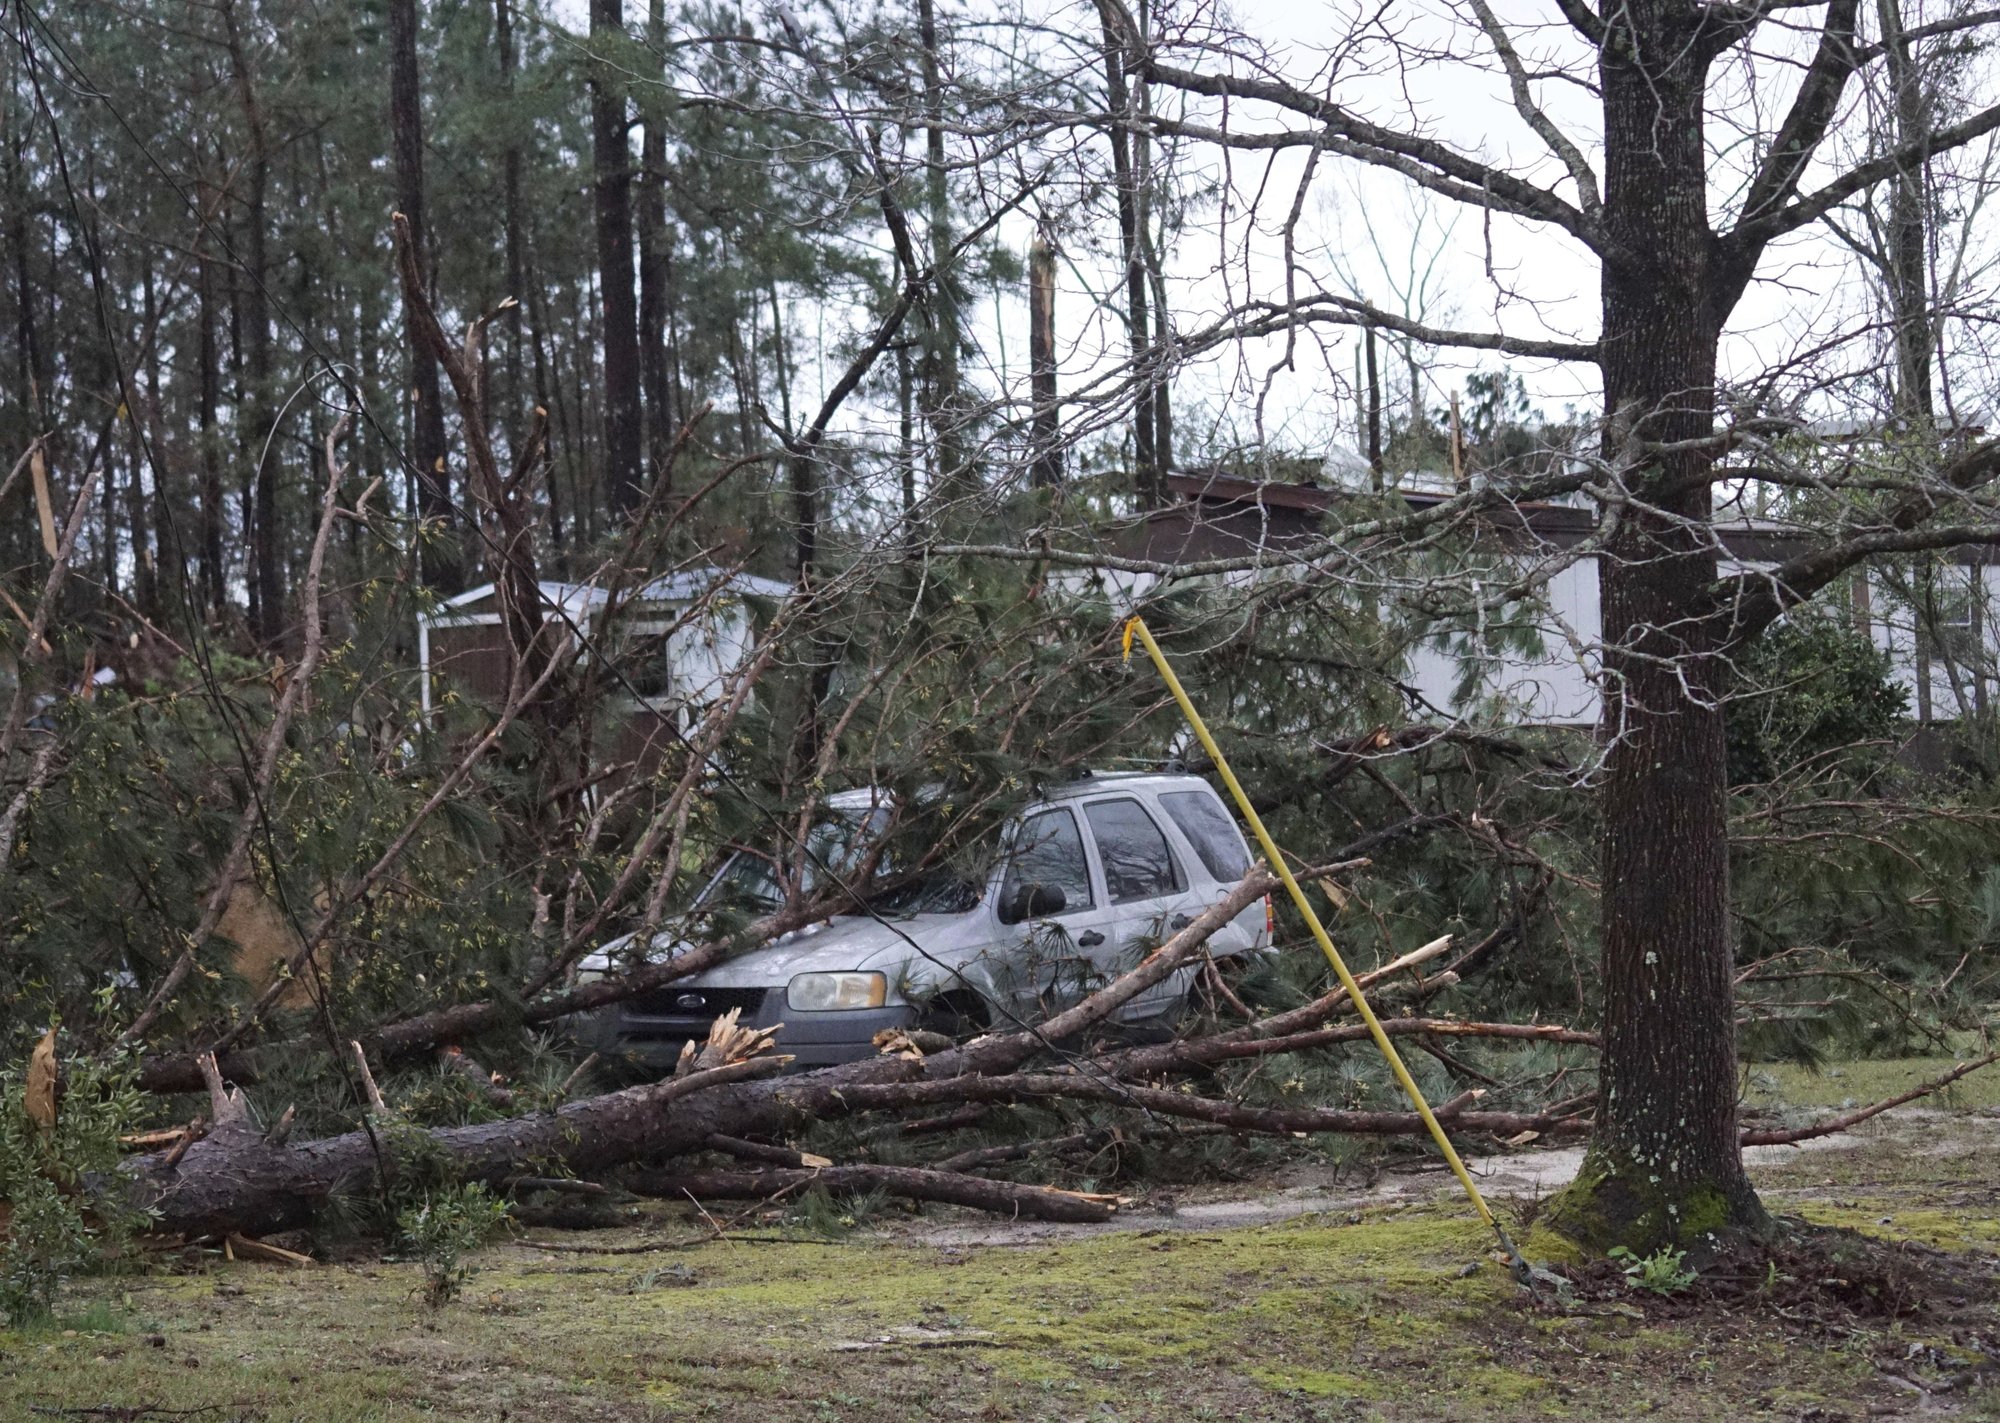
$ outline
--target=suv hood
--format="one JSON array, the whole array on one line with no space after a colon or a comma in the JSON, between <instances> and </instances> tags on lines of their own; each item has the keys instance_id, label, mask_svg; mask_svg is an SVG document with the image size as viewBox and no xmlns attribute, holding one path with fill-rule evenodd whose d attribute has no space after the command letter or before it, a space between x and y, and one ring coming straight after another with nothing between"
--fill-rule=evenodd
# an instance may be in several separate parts
<instances>
[{"instance_id":1,"label":"suv hood","mask_svg":"<svg viewBox=\"0 0 2000 1423\"><path fill-rule=\"evenodd\" d=\"M891 919L887 925L870 918L843 916L809 925L683 981L692 986L782 988L800 973L873 969L890 974L892 1002L897 998L897 984L903 964L910 963L909 977L919 981L956 967L976 954L981 942L978 913L928 914ZM628 956L632 936L625 936L586 957L579 966L586 972L609 973ZM688 941L661 935L654 940L653 961L678 956L693 947Z\"/></svg>"}]
</instances>

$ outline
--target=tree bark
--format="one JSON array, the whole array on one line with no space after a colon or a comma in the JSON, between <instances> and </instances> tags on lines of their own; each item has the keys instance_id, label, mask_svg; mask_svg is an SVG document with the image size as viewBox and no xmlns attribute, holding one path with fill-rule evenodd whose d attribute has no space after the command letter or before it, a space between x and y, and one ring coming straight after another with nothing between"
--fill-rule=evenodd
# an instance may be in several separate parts
<instances>
[{"instance_id":1,"label":"tree bark","mask_svg":"<svg viewBox=\"0 0 2000 1423\"><path fill-rule=\"evenodd\" d=\"M603 335L604 483L607 510L613 518L622 518L638 506L642 497L642 423L640 361L634 275L631 156L624 88L614 61L604 52L624 39L623 0L590 0L590 28L595 57L590 78L595 210Z\"/></svg>"},{"instance_id":2,"label":"tree bark","mask_svg":"<svg viewBox=\"0 0 2000 1423\"><path fill-rule=\"evenodd\" d=\"M373 1177L392 1179L410 1143L385 1115L374 1111L370 1129L294 1144L274 1143L252 1127L241 1095L222 1091L219 1076L211 1082L212 1130L193 1145L128 1160L122 1167L132 1200L155 1211L155 1229L191 1237L236 1232L252 1236L306 1222L338 1186ZM678 1119L664 1108L701 1091L779 1070L784 1060L765 1057L598 1097L528 1117L424 1132L423 1163L448 1162L458 1180L497 1183L520 1173L522 1161L549 1162L583 1174L623 1163L645 1153L660 1133L670 1134Z\"/></svg>"},{"instance_id":3,"label":"tree bark","mask_svg":"<svg viewBox=\"0 0 2000 1423\"><path fill-rule=\"evenodd\" d=\"M212 264L206 253L205 236L198 236L196 249L198 318L198 426L201 490L199 572L203 601L210 614L221 611L226 599L223 539L224 511L218 425L221 378Z\"/></svg>"},{"instance_id":4,"label":"tree bark","mask_svg":"<svg viewBox=\"0 0 2000 1423\"><path fill-rule=\"evenodd\" d=\"M1131 105L1135 121L1132 137L1132 181L1134 192L1135 237L1143 275L1151 295L1152 329L1149 338L1148 366L1139 419L1150 420L1154 479L1162 503L1168 500L1165 482L1173 469L1174 440L1171 405L1170 314L1159 245L1154 241L1154 186L1151 141L1153 111L1150 82L1143 73L1135 76L1131 86ZM1136 10L1142 45L1152 33L1152 0L1137 0Z\"/></svg>"},{"instance_id":5,"label":"tree bark","mask_svg":"<svg viewBox=\"0 0 2000 1423\"><path fill-rule=\"evenodd\" d=\"M415 0L389 0L391 130L398 208L409 221L426 290L434 280L427 233L422 104L418 60L418 18ZM419 334L416 318L406 305L404 325L409 358L411 400L410 457L418 479L420 516L448 531L455 523L438 364ZM427 586L455 593L462 584L462 570L448 538L433 538L422 545L421 572Z\"/></svg>"},{"instance_id":6,"label":"tree bark","mask_svg":"<svg viewBox=\"0 0 2000 1423\"><path fill-rule=\"evenodd\" d=\"M1621 1244L1642 1253L1726 1229L1763 1230L1768 1220L1742 1168L1737 1131L1723 686L1722 627L1711 613L1718 558L1701 528L1710 517L1709 454L1657 451L1656 444L1699 440L1713 434L1718 334L1733 298L1713 264L1703 129L1706 62L1698 8L1681 0L1634 0L1600 54L1605 135L1604 214L1610 238L1629 256L1604 262L1602 284L1603 452L1634 494L1598 563L1605 639L1602 881L1603 1047L1598 1104L1590 1146L1576 1181L1551 1207L1556 1228L1595 1249Z\"/></svg>"},{"instance_id":7,"label":"tree bark","mask_svg":"<svg viewBox=\"0 0 2000 1423\"><path fill-rule=\"evenodd\" d=\"M47 372L35 318L36 283L31 274L32 246L28 220L32 204L29 195L23 125L14 122L10 125L8 179L8 244L11 249L16 302L15 317L17 398L25 418L11 443L22 446L47 430Z\"/></svg>"},{"instance_id":8,"label":"tree bark","mask_svg":"<svg viewBox=\"0 0 2000 1423\"><path fill-rule=\"evenodd\" d=\"M1381 386L1375 329L1372 325L1365 328L1363 340L1366 366L1366 453L1373 492L1382 493L1385 487L1385 470L1382 440L1381 415Z\"/></svg>"}]
</instances>

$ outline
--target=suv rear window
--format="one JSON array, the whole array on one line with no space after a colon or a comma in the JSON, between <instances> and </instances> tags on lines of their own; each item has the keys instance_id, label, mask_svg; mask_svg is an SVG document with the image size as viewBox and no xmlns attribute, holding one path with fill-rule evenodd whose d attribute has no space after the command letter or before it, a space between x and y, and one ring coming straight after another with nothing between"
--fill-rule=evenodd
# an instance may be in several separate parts
<instances>
[{"instance_id":1,"label":"suv rear window","mask_svg":"<svg viewBox=\"0 0 2000 1423\"><path fill-rule=\"evenodd\" d=\"M1218 883L1233 884L1242 879L1251 862L1242 837L1233 821L1213 796L1203 790L1164 793L1159 798L1162 806L1193 847L1207 871Z\"/></svg>"},{"instance_id":2,"label":"suv rear window","mask_svg":"<svg viewBox=\"0 0 2000 1423\"><path fill-rule=\"evenodd\" d=\"M1109 899L1114 904L1159 897L1183 891L1186 884L1163 833L1137 800L1124 799L1087 803L1085 811L1102 860Z\"/></svg>"}]
</instances>

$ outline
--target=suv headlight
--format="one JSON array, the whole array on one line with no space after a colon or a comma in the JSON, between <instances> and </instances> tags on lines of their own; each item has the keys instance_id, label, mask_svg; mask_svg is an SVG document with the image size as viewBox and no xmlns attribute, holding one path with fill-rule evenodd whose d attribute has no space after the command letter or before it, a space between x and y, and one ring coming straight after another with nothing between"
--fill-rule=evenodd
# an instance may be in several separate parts
<instances>
[{"instance_id":1,"label":"suv headlight","mask_svg":"<svg viewBox=\"0 0 2000 1423\"><path fill-rule=\"evenodd\" d=\"M794 1012L815 1012L879 1008L886 1002L887 977L879 972L802 973L791 980L787 989L787 1007Z\"/></svg>"}]
</instances>

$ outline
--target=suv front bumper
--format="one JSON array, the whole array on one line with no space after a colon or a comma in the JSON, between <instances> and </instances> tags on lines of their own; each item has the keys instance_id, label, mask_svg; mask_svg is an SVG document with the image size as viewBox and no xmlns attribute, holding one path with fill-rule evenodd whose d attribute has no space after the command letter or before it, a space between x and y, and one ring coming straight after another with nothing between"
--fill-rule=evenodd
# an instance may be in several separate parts
<instances>
[{"instance_id":1,"label":"suv front bumper","mask_svg":"<svg viewBox=\"0 0 2000 1423\"><path fill-rule=\"evenodd\" d=\"M715 1018L731 1008L739 1009L739 1025L752 1028L777 1028L777 1051L794 1056L793 1071L866 1059L878 1054L872 1039L882 1030L907 1028L917 1015L910 1005L892 1005L876 1009L787 1013L784 987L761 990L720 990L675 984L636 1003L619 1003L569 1020L573 1032L581 1044L604 1055L652 1067L672 1068L687 1041L705 1041Z\"/></svg>"}]
</instances>

